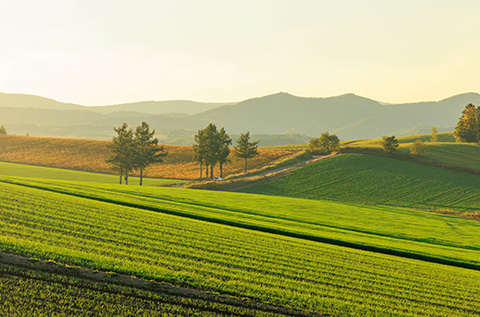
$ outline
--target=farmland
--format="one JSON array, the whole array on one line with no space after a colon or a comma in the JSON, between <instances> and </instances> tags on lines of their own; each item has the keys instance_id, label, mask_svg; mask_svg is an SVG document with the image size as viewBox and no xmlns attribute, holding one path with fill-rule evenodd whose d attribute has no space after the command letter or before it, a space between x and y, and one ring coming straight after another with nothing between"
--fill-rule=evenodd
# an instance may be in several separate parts
<instances>
[{"instance_id":1,"label":"farmland","mask_svg":"<svg viewBox=\"0 0 480 317\"><path fill-rule=\"evenodd\" d=\"M88 182L105 183L115 184L119 182L119 177L114 175L108 174L87 172L53 168L27 165L21 164L0 162L0 175L7 176L15 176L46 179L61 180L67 180ZM182 181L165 179L151 178L144 178L143 184L148 186L173 184L174 183L182 183ZM138 184L138 177L129 177L130 184Z\"/></svg>"},{"instance_id":2,"label":"farmland","mask_svg":"<svg viewBox=\"0 0 480 317\"><path fill-rule=\"evenodd\" d=\"M109 150L107 146L110 142L104 141L34 137L0 135L0 161L50 167L104 173L111 173L111 169L105 161L109 154ZM193 149L189 146L181 146L165 145L165 149L168 153L163 164L155 165L148 168L145 175L148 177L178 179L195 179L199 177L199 165L193 161ZM260 150L259 156L249 162L249 167L253 169L268 165L277 160L284 159L292 154L289 150ZM235 174L243 171L244 161L231 155L231 163L224 167L224 175ZM217 169L214 174L220 174Z\"/></svg>"},{"instance_id":3,"label":"farmland","mask_svg":"<svg viewBox=\"0 0 480 317\"><path fill-rule=\"evenodd\" d=\"M0 220L0 244L2 251L97 270L115 272L179 286L186 286L206 291L240 297L248 302L256 301L271 304L306 313L360 316L461 316L472 315L479 310L480 275L478 271L348 248L290 237L207 222L150 211L145 208L136 208L1 182L0 189L2 214ZM43 280L49 285L47 303L61 292L59 286L49 281L60 277L49 276L41 280L16 277L11 267L1 268L11 273L0 280L10 291L10 299L21 302L27 288L34 294ZM174 197L178 202L187 201L192 191L149 188L156 197ZM217 203L230 205L234 198L238 204L244 202L243 195L226 193L225 200ZM475 221L437 216L455 227L455 221L460 221L463 227ZM118 197L120 186L98 185L97 190L110 190ZM208 199L208 193L198 192L206 197L199 204L215 205ZM424 219L433 223L434 215L425 214ZM74 287L69 289L65 297L78 291ZM458 243L471 243L457 235ZM54 182L59 187L68 185L64 182ZM185 309L179 304L168 309ZM136 307L133 299L118 299L132 301L132 311ZM96 296L81 293L80 304L84 296ZM46 293L34 296L36 301ZM26 276L40 272L25 272ZM82 285L83 281L75 282L75 286ZM200 196L189 198L198 201ZM149 197L138 197L142 201ZM406 222L413 219L399 219ZM1 304L11 305L11 301Z\"/></svg>"},{"instance_id":4,"label":"farmland","mask_svg":"<svg viewBox=\"0 0 480 317\"><path fill-rule=\"evenodd\" d=\"M34 180L14 178L1 178L2 181L90 199L185 217L277 234L364 249L468 267L480 267L480 243L478 237L480 222L465 219L400 208L346 204L331 202L235 193L225 193L149 187L142 188L100 184Z\"/></svg>"},{"instance_id":5,"label":"farmland","mask_svg":"<svg viewBox=\"0 0 480 317\"><path fill-rule=\"evenodd\" d=\"M291 197L314 199L325 199L345 202L399 206L437 211L449 211L461 213L475 213L480 211L480 176L425 165L418 163L375 156L346 154L312 163L285 176L279 180L243 190L244 192Z\"/></svg>"}]
</instances>

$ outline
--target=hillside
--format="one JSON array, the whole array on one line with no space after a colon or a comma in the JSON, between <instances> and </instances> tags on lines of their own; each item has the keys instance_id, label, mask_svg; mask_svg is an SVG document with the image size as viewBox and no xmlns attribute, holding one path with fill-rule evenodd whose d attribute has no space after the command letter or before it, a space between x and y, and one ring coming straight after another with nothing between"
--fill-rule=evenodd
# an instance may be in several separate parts
<instances>
[{"instance_id":1,"label":"hillside","mask_svg":"<svg viewBox=\"0 0 480 317\"><path fill-rule=\"evenodd\" d=\"M85 198L17 185L0 182L1 226L0 246L3 251L35 258L24 262L31 264L20 272L4 263L6 257L0 257L1 280L0 295L9 294L9 301L0 301L0 308L24 307L24 293L28 289L30 310L43 313L81 311L105 303L101 310L132 315L168 312L173 314L228 315L272 316L278 314L294 316L332 315L345 316L411 315L440 316L467 316L480 309L478 295L480 276L478 271L364 251L295 238L169 215L159 210L155 212L147 209L148 204L161 202L160 208L167 207L188 212L200 208L197 203L205 204L203 211L223 205L223 214L233 207L248 210L241 199L244 195L224 193L221 197L197 191L152 189L153 197L118 186L82 188L93 198ZM462 244L466 239L451 234L456 226L478 231L478 223L464 219L419 214L418 220L442 226L443 237L430 242L433 250L449 250L442 243ZM133 203L145 202L135 208L116 203L97 201L94 193L105 194L112 190L110 196ZM428 226L413 226L409 217L396 220L406 225L419 228L415 234L429 238ZM57 183L36 185L67 190L82 190L74 183ZM81 277L92 271L90 281L103 275L102 283L93 284ZM51 270L44 272L32 269L32 263ZM268 220L270 214L275 208L262 209ZM346 213L330 210L333 218ZM126 286L126 277L137 281ZM260 202L265 200L260 196L249 196ZM162 202L163 195L176 199ZM365 211L375 212L375 208L360 207ZM478 251L463 249L472 256ZM64 300L75 297L74 305ZM237 204L229 203L233 197L237 197ZM278 205L273 197L268 204ZM359 236L352 231L352 237L357 240ZM397 211L392 215L410 214Z\"/></svg>"},{"instance_id":2,"label":"hillside","mask_svg":"<svg viewBox=\"0 0 480 317\"><path fill-rule=\"evenodd\" d=\"M309 98L293 96L287 93L280 93L251 99L236 103L200 103L192 101L148 101L108 106L95 106L89 107L60 103L50 99L26 95L0 94L0 117L10 134L51 135L97 138L110 136L112 127L126 122L130 125L136 125L145 120L157 131L164 131L164 135L177 134L171 138L166 138L165 143L181 142L185 130L190 136L211 122L223 127L231 134L237 134L249 131L254 135L267 134L298 134L310 136L317 136L326 131L337 134L341 139L364 139L393 134L397 136L426 133L435 125L440 132L452 131L465 105L469 103L480 104L480 95L476 93L465 93L438 101L400 104L383 104L373 100L351 94L325 98ZM36 108L34 115L32 108Z\"/></svg>"},{"instance_id":3,"label":"hillside","mask_svg":"<svg viewBox=\"0 0 480 317\"><path fill-rule=\"evenodd\" d=\"M280 179L269 183L242 190L243 192L291 197L325 200L325 199L344 202L378 205L400 206L440 212L456 212L468 214L478 217L478 212L480 208L480 176L440 168L417 163L376 156L347 154L311 163L300 169L296 170Z\"/></svg>"},{"instance_id":4,"label":"hillside","mask_svg":"<svg viewBox=\"0 0 480 317\"><path fill-rule=\"evenodd\" d=\"M105 161L109 154L108 145L111 141L104 141L33 137L4 135L0 135L0 162L8 162L85 171L105 173L111 173L110 167ZM168 153L163 164L151 166L146 171L145 176L150 177L180 179L197 179L200 173L198 164L193 161L194 152L191 146L178 146L166 145L165 149ZM281 150L268 150L260 149L260 154L248 164L250 169L260 168L292 155L291 151ZM224 167L224 175L234 174L244 171L244 161L231 155L231 162ZM217 168L214 175L220 175Z\"/></svg>"}]
</instances>

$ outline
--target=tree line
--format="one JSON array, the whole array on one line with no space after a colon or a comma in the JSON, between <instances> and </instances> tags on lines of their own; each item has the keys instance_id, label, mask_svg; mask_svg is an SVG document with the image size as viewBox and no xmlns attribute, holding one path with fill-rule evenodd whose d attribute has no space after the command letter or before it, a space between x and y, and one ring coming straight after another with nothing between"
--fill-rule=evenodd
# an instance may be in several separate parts
<instances>
[{"instance_id":1,"label":"tree line","mask_svg":"<svg viewBox=\"0 0 480 317\"><path fill-rule=\"evenodd\" d=\"M207 127L198 131L194 138L195 143L193 146L195 161L199 163L200 167L200 178L203 178L203 170L205 167L205 177L212 179L214 178L214 169L217 164L219 165L220 175L221 179L223 176L223 167L231 161L228 158L231 152L230 145L232 144L232 140L223 127L219 131L215 124L210 123ZM258 149L258 141L250 141L250 133L248 132L244 134L241 134L234 149L234 155L245 160L244 174L246 174L248 166L248 159L253 158L259 154Z\"/></svg>"},{"instance_id":2,"label":"tree line","mask_svg":"<svg viewBox=\"0 0 480 317\"><path fill-rule=\"evenodd\" d=\"M119 127L113 128L117 135L113 137L112 143L108 146L110 150L110 155L105 162L111 164L113 170L117 172L120 176L119 183L122 184L122 179L124 179L126 185L128 185L128 178L132 171L137 170L140 172L140 178L139 185L143 184L143 175L144 171L149 165L163 162L163 158L167 155L163 146L158 146L158 139L154 137L155 130L150 130L149 126L146 122L142 122L141 126L137 126L135 132L125 123Z\"/></svg>"}]
</instances>

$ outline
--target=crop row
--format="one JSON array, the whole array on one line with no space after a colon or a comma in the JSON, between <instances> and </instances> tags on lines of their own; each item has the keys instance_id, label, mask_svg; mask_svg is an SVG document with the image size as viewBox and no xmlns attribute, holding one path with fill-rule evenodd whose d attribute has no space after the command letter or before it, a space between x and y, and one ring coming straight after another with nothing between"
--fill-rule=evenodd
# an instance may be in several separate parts
<instances>
[{"instance_id":1,"label":"crop row","mask_svg":"<svg viewBox=\"0 0 480 317\"><path fill-rule=\"evenodd\" d=\"M326 199L345 202L376 204L417 208L429 210L467 212L474 212L480 210L480 176L440 168L411 162L367 155L343 155L329 159L322 160L309 164L276 181L251 188L245 189L244 192L311 199Z\"/></svg>"},{"instance_id":2,"label":"crop row","mask_svg":"<svg viewBox=\"0 0 480 317\"><path fill-rule=\"evenodd\" d=\"M102 184L33 180L14 178L1 178L0 180L96 200L197 219L260 231L357 248L461 266L476 268L480 267L480 223L472 220L400 208L345 204L323 201L234 193L147 187L141 188Z\"/></svg>"},{"instance_id":3,"label":"crop row","mask_svg":"<svg viewBox=\"0 0 480 317\"><path fill-rule=\"evenodd\" d=\"M62 315L91 316L94 311L96 316L220 316L231 315L254 316L275 316L282 313L280 312L244 307L236 303L232 304L225 300L212 300L212 296L206 297L200 295L196 297L190 293L185 295L162 291L155 283L150 282L147 287L136 287L122 284L116 281L114 274L109 280L98 281L94 279L79 278L72 275L63 274L4 264L0 264L0 299L0 310L3 316L29 316Z\"/></svg>"},{"instance_id":4,"label":"crop row","mask_svg":"<svg viewBox=\"0 0 480 317\"><path fill-rule=\"evenodd\" d=\"M217 292L313 313L332 313L340 315L377 316L466 316L480 310L480 272L476 271L346 248L226 226L49 192L4 183L0 183L0 246L3 251L95 269L110 271Z\"/></svg>"}]
</instances>

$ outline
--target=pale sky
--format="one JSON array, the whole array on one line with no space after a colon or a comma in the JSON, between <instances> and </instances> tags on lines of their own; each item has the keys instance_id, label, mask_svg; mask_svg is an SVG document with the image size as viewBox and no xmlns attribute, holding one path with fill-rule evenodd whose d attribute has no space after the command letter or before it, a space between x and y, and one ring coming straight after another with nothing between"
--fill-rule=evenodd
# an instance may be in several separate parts
<instances>
[{"instance_id":1,"label":"pale sky","mask_svg":"<svg viewBox=\"0 0 480 317\"><path fill-rule=\"evenodd\" d=\"M186 99L200 101L237 101L284 91L299 96L324 97L352 93L381 101L397 103L441 99L464 92L480 92L480 0L340 0L335 1L313 0L204 0L200 1L174 0L133 0L129 1L81 0L0 0L0 92L32 94L85 105L102 105L147 100Z\"/></svg>"}]
</instances>

